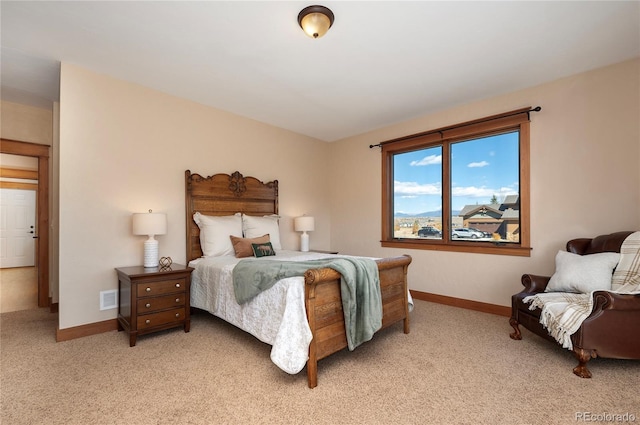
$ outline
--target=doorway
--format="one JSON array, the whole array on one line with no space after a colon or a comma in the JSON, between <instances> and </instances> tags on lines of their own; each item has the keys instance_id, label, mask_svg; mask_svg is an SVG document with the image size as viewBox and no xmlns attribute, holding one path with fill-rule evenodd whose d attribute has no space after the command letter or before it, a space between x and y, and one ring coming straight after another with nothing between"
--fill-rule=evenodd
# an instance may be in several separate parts
<instances>
[{"instance_id":1,"label":"doorway","mask_svg":"<svg viewBox=\"0 0 640 425\"><path fill-rule=\"evenodd\" d=\"M49 166L50 146L4 139L0 139L0 153L37 158L37 182L34 238L35 244L35 273L37 281L37 307L50 307L49 280L49 233L49 192Z\"/></svg>"}]
</instances>

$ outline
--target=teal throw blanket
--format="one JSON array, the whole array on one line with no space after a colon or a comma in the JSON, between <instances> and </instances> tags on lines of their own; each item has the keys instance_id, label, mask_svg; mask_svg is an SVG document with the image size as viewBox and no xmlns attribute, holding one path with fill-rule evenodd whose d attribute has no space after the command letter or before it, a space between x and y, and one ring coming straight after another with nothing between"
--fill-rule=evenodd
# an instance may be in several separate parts
<instances>
[{"instance_id":1,"label":"teal throw blanket","mask_svg":"<svg viewBox=\"0 0 640 425\"><path fill-rule=\"evenodd\" d=\"M341 294L344 313L346 335L349 349L353 350L362 343L370 340L376 331L382 327L382 300L380 288L378 267L374 260L364 258L346 257L304 261L242 260L233 268L233 282L236 299L240 305L245 303L263 291L270 288L278 281L287 277L302 276L308 269L331 268L341 274Z\"/></svg>"}]
</instances>

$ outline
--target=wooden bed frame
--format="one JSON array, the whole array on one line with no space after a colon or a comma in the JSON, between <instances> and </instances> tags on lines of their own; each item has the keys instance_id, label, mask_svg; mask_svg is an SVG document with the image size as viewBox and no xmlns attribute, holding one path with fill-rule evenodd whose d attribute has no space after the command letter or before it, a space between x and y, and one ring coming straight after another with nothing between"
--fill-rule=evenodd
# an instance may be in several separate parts
<instances>
[{"instance_id":1,"label":"wooden bed frame","mask_svg":"<svg viewBox=\"0 0 640 425\"><path fill-rule=\"evenodd\" d=\"M253 177L245 177L238 171L231 174L217 174L207 177L192 173L188 169L185 173L186 217L186 246L187 262L202 256L199 234L199 228L193 220L193 213L198 212L204 215L215 216L232 215L239 212L249 215L259 216L278 213L278 180L264 183ZM317 386L317 364L319 360L347 347L347 343L340 291L340 274L333 269L324 268L308 270L305 274L305 301L307 317L313 337L309 347L309 358L307 362L308 385L311 389ZM383 328L403 320L403 332L408 335L410 328L408 302L407 271L411 256L405 255L399 257L379 259L378 263L383 306Z\"/></svg>"}]
</instances>

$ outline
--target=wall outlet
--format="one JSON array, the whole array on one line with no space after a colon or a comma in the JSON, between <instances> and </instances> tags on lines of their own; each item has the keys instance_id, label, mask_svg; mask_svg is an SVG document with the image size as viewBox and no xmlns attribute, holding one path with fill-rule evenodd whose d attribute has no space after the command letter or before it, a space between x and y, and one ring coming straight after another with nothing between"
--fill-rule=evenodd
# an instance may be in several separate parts
<instances>
[{"instance_id":1,"label":"wall outlet","mask_svg":"<svg viewBox=\"0 0 640 425\"><path fill-rule=\"evenodd\" d=\"M109 290L107 291L100 291L100 310L104 310L113 309L118 307L118 290Z\"/></svg>"}]
</instances>

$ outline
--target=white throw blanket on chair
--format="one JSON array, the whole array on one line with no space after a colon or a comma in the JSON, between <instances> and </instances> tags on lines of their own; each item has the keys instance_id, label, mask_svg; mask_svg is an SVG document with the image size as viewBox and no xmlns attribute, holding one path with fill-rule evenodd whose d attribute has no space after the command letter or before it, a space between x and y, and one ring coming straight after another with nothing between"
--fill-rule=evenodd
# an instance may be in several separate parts
<instances>
[{"instance_id":1,"label":"white throw blanket on chair","mask_svg":"<svg viewBox=\"0 0 640 425\"><path fill-rule=\"evenodd\" d=\"M524 298L523 302L531 304L529 309L541 308L540 322L559 343L565 348L573 350L571 337L580 327L582 323L590 314L593 308L593 293L582 294L558 292L545 292ZM626 238L621 247L621 256L612 278L612 292L619 293L640 293L640 232L634 232Z\"/></svg>"}]
</instances>

